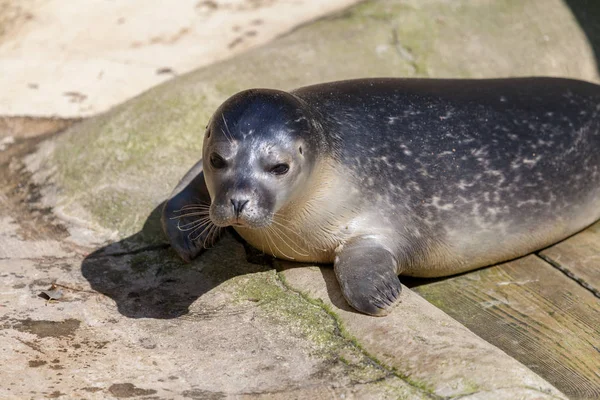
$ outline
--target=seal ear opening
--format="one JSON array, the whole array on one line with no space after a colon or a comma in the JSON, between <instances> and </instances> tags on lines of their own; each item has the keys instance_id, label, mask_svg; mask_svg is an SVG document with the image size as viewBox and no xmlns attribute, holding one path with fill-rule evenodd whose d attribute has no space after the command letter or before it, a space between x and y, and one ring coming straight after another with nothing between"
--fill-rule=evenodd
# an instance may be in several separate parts
<instances>
[{"instance_id":1,"label":"seal ear opening","mask_svg":"<svg viewBox=\"0 0 600 400\"><path fill-rule=\"evenodd\" d=\"M303 152L302 146L299 146L299 152L302 156Z\"/></svg>"}]
</instances>

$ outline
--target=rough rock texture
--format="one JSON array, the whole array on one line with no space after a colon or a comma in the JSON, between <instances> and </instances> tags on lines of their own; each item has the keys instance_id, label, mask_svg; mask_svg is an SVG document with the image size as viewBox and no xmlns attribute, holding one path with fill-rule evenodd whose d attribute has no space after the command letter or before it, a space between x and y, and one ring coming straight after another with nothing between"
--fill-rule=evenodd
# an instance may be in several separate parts
<instances>
[{"instance_id":1,"label":"rough rock texture","mask_svg":"<svg viewBox=\"0 0 600 400\"><path fill-rule=\"evenodd\" d=\"M42 142L38 151L25 159L26 170L19 157L0 159L8 180L0 193L0 306L3 312L0 323L1 398L78 397L220 398L224 397L305 398L564 398L552 386L498 350L476 338L456 322L406 289L403 305L382 320L355 314L344 305L329 272L306 267L276 273L270 260L246 249L230 236L191 265L183 265L166 246L158 228L159 206L179 179L200 155L203 130L212 111L230 94L251 86L290 88L314 82L366 76L456 76L558 75L598 79L593 53L570 10L559 0L503 1L382 0L366 2L342 14L303 27L265 47L169 81L108 112L73 126L66 132ZM31 142L3 140L7 152ZM52 301L38 296L45 291L60 298Z\"/></svg>"},{"instance_id":2,"label":"rough rock texture","mask_svg":"<svg viewBox=\"0 0 600 400\"><path fill-rule=\"evenodd\" d=\"M271 395L276 398L304 397L319 398L358 396L362 393L382 398L429 398L428 391L410 384L370 358L360 347L340 333L335 319L322 309L283 286L275 270L245 262L243 246L228 238L201 261L185 267L165 249L118 257L83 258L66 254L28 255L28 242L22 242L22 257L0 260L2 283L0 302L3 314L0 320L0 359L2 363L0 397L4 399L29 397L106 398L156 395L160 398L221 398L232 395ZM63 295L57 302L38 297L53 284Z\"/></svg>"},{"instance_id":3,"label":"rough rock texture","mask_svg":"<svg viewBox=\"0 0 600 400\"><path fill-rule=\"evenodd\" d=\"M180 0L172 2L138 0L116 1L94 0L66 3L62 0L0 0L0 88L0 115L13 115L76 117L87 116L102 112L146 90L175 76L229 57L268 42L292 28L353 4L359 0L216 0Z\"/></svg>"},{"instance_id":4,"label":"rough rock texture","mask_svg":"<svg viewBox=\"0 0 600 400\"><path fill-rule=\"evenodd\" d=\"M557 395L555 391L549 392L545 386L541 386L537 376L515 360L505 355L501 350L482 340L463 326L458 324L441 311L433 307L423 298L404 287L400 298L401 302L387 318L375 318L357 313L349 307L339 289L332 269L306 268L294 268L293 263L283 262L285 280L290 287L311 298L318 299L337 317L348 333L355 336L362 349L385 365L389 366L415 385L428 389L436 395L443 397L454 397L469 394L480 396L484 394L490 399L509 398L514 395L531 399L550 394Z\"/></svg>"}]
</instances>

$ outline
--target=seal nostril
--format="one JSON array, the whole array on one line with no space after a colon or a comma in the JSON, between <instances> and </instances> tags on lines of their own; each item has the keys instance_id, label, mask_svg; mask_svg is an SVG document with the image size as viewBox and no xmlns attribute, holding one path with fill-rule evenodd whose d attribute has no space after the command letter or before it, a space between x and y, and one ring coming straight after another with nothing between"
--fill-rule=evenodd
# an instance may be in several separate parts
<instances>
[{"instance_id":1,"label":"seal nostril","mask_svg":"<svg viewBox=\"0 0 600 400\"><path fill-rule=\"evenodd\" d=\"M234 212L236 216L236 218L239 218L239 216L249 201L248 199L232 199L230 200L233 206Z\"/></svg>"}]
</instances>

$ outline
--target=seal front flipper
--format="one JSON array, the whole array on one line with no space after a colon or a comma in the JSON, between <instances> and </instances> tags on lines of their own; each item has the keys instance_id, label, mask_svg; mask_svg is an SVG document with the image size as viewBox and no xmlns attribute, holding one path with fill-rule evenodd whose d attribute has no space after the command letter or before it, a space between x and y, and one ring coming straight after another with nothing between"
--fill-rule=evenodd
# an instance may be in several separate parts
<instances>
[{"instance_id":1,"label":"seal front flipper","mask_svg":"<svg viewBox=\"0 0 600 400\"><path fill-rule=\"evenodd\" d=\"M374 239L358 238L349 240L337 253L334 264L334 270L344 296L348 303L358 311L369 315L382 316L387 315L392 307L396 304L401 291L401 286L397 271L397 262L392 253Z\"/></svg>"},{"instance_id":2,"label":"seal front flipper","mask_svg":"<svg viewBox=\"0 0 600 400\"><path fill-rule=\"evenodd\" d=\"M178 184L164 206L161 219L163 229L173 248L181 258L188 262L195 258L206 248L205 246L218 239L221 233L208 219L208 214L211 200L205 183L202 160L191 168Z\"/></svg>"}]
</instances>

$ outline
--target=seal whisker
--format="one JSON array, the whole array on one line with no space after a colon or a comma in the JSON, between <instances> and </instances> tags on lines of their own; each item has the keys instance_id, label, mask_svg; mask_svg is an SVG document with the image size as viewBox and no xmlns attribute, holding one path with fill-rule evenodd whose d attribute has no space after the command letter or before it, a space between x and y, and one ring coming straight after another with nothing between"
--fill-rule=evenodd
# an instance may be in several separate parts
<instances>
[{"instance_id":1,"label":"seal whisker","mask_svg":"<svg viewBox=\"0 0 600 400\"><path fill-rule=\"evenodd\" d=\"M185 214L182 215L174 216L170 218L171 220L178 219L180 219L179 220L187 217L196 216L207 216L210 214L207 212L193 212Z\"/></svg>"},{"instance_id":2,"label":"seal whisker","mask_svg":"<svg viewBox=\"0 0 600 400\"><path fill-rule=\"evenodd\" d=\"M210 246L213 247L216 241L219 237L220 234L222 230L222 227L220 227L216 226L216 230L215 228L213 236L211 239Z\"/></svg>"},{"instance_id":3,"label":"seal whisker","mask_svg":"<svg viewBox=\"0 0 600 400\"><path fill-rule=\"evenodd\" d=\"M260 241L261 247L261 251L262 249L263 254L266 254L264 246L264 240L262 240ZM264 238L264 235L260 235L263 236Z\"/></svg>"},{"instance_id":4,"label":"seal whisker","mask_svg":"<svg viewBox=\"0 0 600 400\"><path fill-rule=\"evenodd\" d=\"M270 255L271 254L276 257L270 244L269 240L269 236L267 231L265 230L261 230L261 232L266 240L267 245L268 245L270 251ZM263 244L265 241L265 240L263 240Z\"/></svg>"},{"instance_id":5,"label":"seal whisker","mask_svg":"<svg viewBox=\"0 0 600 400\"><path fill-rule=\"evenodd\" d=\"M301 256L305 256L305 257L309 255L308 253L302 253L298 251L285 240L281 235L285 236L290 242L297 247L301 248L303 250L307 250L301 246L296 242L292 239L279 228L276 226L272 225L273 231L281 240L284 244L294 252L299 255Z\"/></svg>"},{"instance_id":6,"label":"seal whisker","mask_svg":"<svg viewBox=\"0 0 600 400\"><path fill-rule=\"evenodd\" d=\"M186 224L181 225L181 223L183 220L183 218L179 218L178 217L179 221L177 221L177 226L181 228L185 227L185 226L194 224L197 222L205 222L210 220L210 217L208 216L199 216L202 218L196 218L192 221L184 223Z\"/></svg>"},{"instance_id":7,"label":"seal whisker","mask_svg":"<svg viewBox=\"0 0 600 400\"><path fill-rule=\"evenodd\" d=\"M205 224L199 224L192 228L188 229L188 230L192 231L188 234L188 237L190 237L196 232L201 229L206 229L207 227L211 227L209 223ZM202 233L201 231L200 236Z\"/></svg>"},{"instance_id":8,"label":"seal whisker","mask_svg":"<svg viewBox=\"0 0 600 400\"><path fill-rule=\"evenodd\" d=\"M202 221L198 220L198 221L191 222L184 225L177 225L177 229L182 232L192 231L196 229L201 226L208 224L211 221Z\"/></svg>"},{"instance_id":9,"label":"seal whisker","mask_svg":"<svg viewBox=\"0 0 600 400\"><path fill-rule=\"evenodd\" d=\"M279 226L286 229L292 233L293 233L299 237L301 237L302 236L300 232L286 225L274 220L272 220L272 223L274 223Z\"/></svg>"},{"instance_id":10,"label":"seal whisker","mask_svg":"<svg viewBox=\"0 0 600 400\"><path fill-rule=\"evenodd\" d=\"M213 226L215 225L209 222L200 233L193 237L192 238L193 233L201 229L202 227L202 225L193 230L188 236L189 239L193 241L194 241L198 240L201 236L211 228L211 226Z\"/></svg>"},{"instance_id":11,"label":"seal whisker","mask_svg":"<svg viewBox=\"0 0 600 400\"><path fill-rule=\"evenodd\" d=\"M205 223L211 220L209 216L204 216L206 217L195 218L191 220L187 220L181 219L178 220L177 223L178 228L182 228L185 229L188 227L197 223Z\"/></svg>"},{"instance_id":12,"label":"seal whisker","mask_svg":"<svg viewBox=\"0 0 600 400\"><path fill-rule=\"evenodd\" d=\"M276 257L275 252L274 252L272 247L271 246L271 242L276 249L277 249L277 247L274 240L271 238L269 227L266 227L265 232L265 234L267 239L267 243L272 254Z\"/></svg>"},{"instance_id":13,"label":"seal whisker","mask_svg":"<svg viewBox=\"0 0 600 400\"><path fill-rule=\"evenodd\" d=\"M198 214L200 213L190 213L192 214L187 214L183 216L175 218L170 218L178 220L178 223L182 222L180 221L185 221L185 218L190 217L196 217L198 218L193 218L193 221L203 220L207 220L211 218L210 217L207 213Z\"/></svg>"},{"instance_id":14,"label":"seal whisker","mask_svg":"<svg viewBox=\"0 0 600 400\"><path fill-rule=\"evenodd\" d=\"M291 223L293 221L290 219L288 219L284 217L279 213L275 213L274 216L274 220L275 218L281 220L285 222Z\"/></svg>"},{"instance_id":15,"label":"seal whisker","mask_svg":"<svg viewBox=\"0 0 600 400\"><path fill-rule=\"evenodd\" d=\"M214 244L215 239L220 231L221 228L213 224L212 224L207 235L206 236L203 243L203 247L206 249L213 246ZM207 244L208 241L208 246Z\"/></svg>"},{"instance_id":16,"label":"seal whisker","mask_svg":"<svg viewBox=\"0 0 600 400\"><path fill-rule=\"evenodd\" d=\"M209 211L207 210L196 210L198 211L193 210L183 214L175 215L169 218L172 219L179 219L184 218L190 216L198 216L209 215Z\"/></svg>"},{"instance_id":17,"label":"seal whisker","mask_svg":"<svg viewBox=\"0 0 600 400\"><path fill-rule=\"evenodd\" d=\"M193 207L207 207L207 208L211 206L211 204L206 202L202 202L198 203L190 203L185 205L181 207L181 209L185 209Z\"/></svg>"},{"instance_id":18,"label":"seal whisker","mask_svg":"<svg viewBox=\"0 0 600 400\"><path fill-rule=\"evenodd\" d=\"M272 221L279 229L281 233L285 235L289 240L299 247L302 247L294 240L282 231L281 232L281 228L284 228L295 235L300 239L301 238L301 234L297 231L292 228L289 227L276 221Z\"/></svg>"},{"instance_id":19,"label":"seal whisker","mask_svg":"<svg viewBox=\"0 0 600 400\"><path fill-rule=\"evenodd\" d=\"M182 206L180 209L172 211L176 213L178 212L182 212L186 210L195 209L210 209L210 204L207 204L201 203L199 204L189 204Z\"/></svg>"},{"instance_id":20,"label":"seal whisker","mask_svg":"<svg viewBox=\"0 0 600 400\"><path fill-rule=\"evenodd\" d=\"M293 260L296 258L289 256L285 253L279 249L275 240L272 240L273 244L278 251L285 257L290 259ZM273 228L273 226L267 226L267 230L276 234L276 233ZM270 237L269 235L268 237Z\"/></svg>"},{"instance_id":21,"label":"seal whisker","mask_svg":"<svg viewBox=\"0 0 600 400\"><path fill-rule=\"evenodd\" d=\"M234 143L233 142L233 136L230 131L227 123L223 113L222 114L222 119L226 129L227 130L222 132L230 144ZM230 137L227 136L228 133Z\"/></svg>"},{"instance_id":22,"label":"seal whisker","mask_svg":"<svg viewBox=\"0 0 600 400\"><path fill-rule=\"evenodd\" d=\"M210 208L210 206L200 205L191 205L183 207L181 209L173 211L177 213L189 210L209 210Z\"/></svg>"},{"instance_id":23,"label":"seal whisker","mask_svg":"<svg viewBox=\"0 0 600 400\"><path fill-rule=\"evenodd\" d=\"M195 221L192 223L186 224L183 226L182 226L178 224L177 227L178 230L183 232L192 230L200 226L205 224L201 221Z\"/></svg>"},{"instance_id":24,"label":"seal whisker","mask_svg":"<svg viewBox=\"0 0 600 400\"><path fill-rule=\"evenodd\" d=\"M207 249L207 241L210 236L212 231L213 231L214 226L209 226L208 232L207 233L204 238L203 243L203 248Z\"/></svg>"},{"instance_id":25,"label":"seal whisker","mask_svg":"<svg viewBox=\"0 0 600 400\"><path fill-rule=\"evenodd\" d=\"M308 256L308 254L306 253L301 253L295 249L295 247L290 245L281 234L285 235L280 229L275 226L271 226L273 233L290 249L297 254L301 256ZM290 241L292 241L292 244L295 244L290 238L286 236ZM296 244L297 248L298 247L302 247L300 246Z\"/></svg>"}]
</instances>

